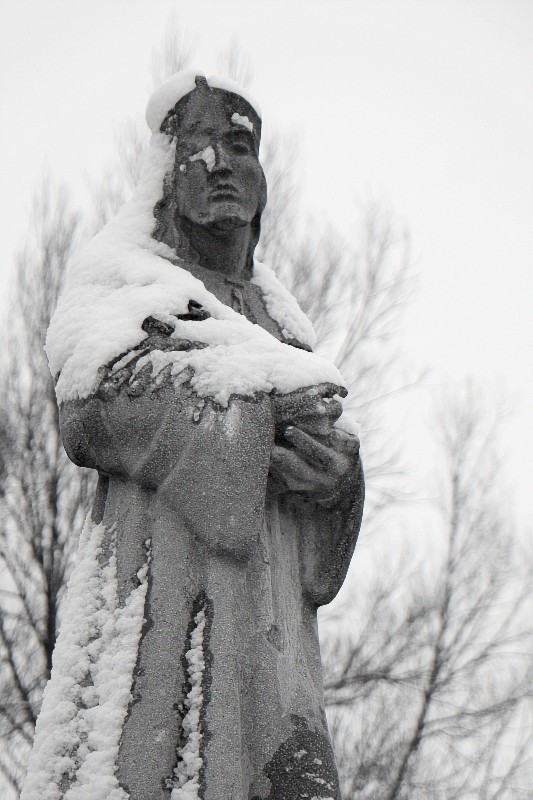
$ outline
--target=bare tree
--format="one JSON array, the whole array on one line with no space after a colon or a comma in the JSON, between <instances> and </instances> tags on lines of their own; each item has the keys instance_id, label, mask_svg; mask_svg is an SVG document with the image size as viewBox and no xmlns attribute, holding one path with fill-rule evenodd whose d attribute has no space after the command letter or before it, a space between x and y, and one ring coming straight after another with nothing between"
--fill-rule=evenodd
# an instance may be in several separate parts
<instances>
[{"instance_id":1,"label":"bare tree","mask_svg":"<svg viewBox=\"0 0 533 800\"><path fill-rule=\"evenodd\" d=\"M108 220L114 216L134 189L138 182L143 161L148 145L148 132L143 118L133 116L124 120L122 124L115 130L115 153L100 178L88 182L91 201L92 218L88 227L87 234L94 234L104 226Z\"/></svg>"},{"instance_id":2,"label":"bare tree","mask_svg":"<svg viewBox=\"0 0 533 800\"><path fill-rule=\"evenodd\" d=\"M347 798L393 800L424 798L502 800L529 796L533 776L532 629L527 609L533 599L531 558L524 557L503 491L495 441L495 420L487 421L472 390L446 401L440 425L443 471L437 518L430 518L426 535L432 541L417 562L412 547L401 560L373 564L371 584L362 586L350 628L347 624L328 641L326 690Z\"/></svg>"},{"instance_id":3,"label":"bare tree","mask_svg":"<svg viewBox=\"0 0 533 800\"><path fill-rule=\"evenodd\" d=\"M402 478L403 467L399 446L392 443L382 428L383 407L396 393L420 379L418 375L406 371L397 342L402 311L410 295L413 279L408 234L397 229L392 214L373 201L365 206L349 241L331 228L322 233L318 242L306 235L305 246L298 247L291 260L291 274L286 280L314 323L318 336L320 352L329 355L341 369L350 390L345 407L362 426L367 496L367 516L377 525L382 510L403 499L405 495Z\"/></svg>"},{"instance_id":4,"label":"bare tree","mask_svg":"<svg viewBox=\"0 0 533 800\"><path fill-rule=\"evenodd\" d=\"M59 440L57 413L53 385L43 349L45 333L58 296L67 261L78 238L79 219L64 190L55 188L46 180L35 201L32 217L31 236L16 260L17 274L5 339L8 345L0 389L2 420L0 432L1 453L0 508L0 568L1 572L0 611L0 734L3 746L0 752L0 770L13 789L19 791L23 768L21 761L31 743L44 685L49 677L62 594L68 574L69 556L77 538L72 532L79 530L85 513L90 482L88 471L78 470L68 461Z\"/></svg>"},{"instance_id":5,"label":"bare tree","mask_svg":"<svg viewBox=\"0 0 533 800\"><path fill-rule=\"evenodd\" d=\"M153 48L152 53L151 86L155 88L161 84L173 74L188 67L194 50L194 43L181 28L177 12L173 12L169 17L162 37L159 43Z\"/></svg>"},{"instance_id":6,"label":"bare tree","mask_svg":"<svg viewBox=\"0 0 533 800\"><path fill-rule=\"evenodd\" d=\"M253 70L250 57L244 50L238 38L234 37L225 49L220 52L217 61L217 65L218 71L245 87L250 87L253 80Z\"/></svg>"}]
</instances>

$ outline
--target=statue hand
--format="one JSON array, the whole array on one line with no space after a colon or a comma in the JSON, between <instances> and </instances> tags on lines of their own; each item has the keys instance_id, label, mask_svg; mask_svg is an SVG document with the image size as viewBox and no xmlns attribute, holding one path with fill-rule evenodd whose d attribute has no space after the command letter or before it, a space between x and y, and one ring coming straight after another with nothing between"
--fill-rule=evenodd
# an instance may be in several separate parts
<instances>
[{"instance_id":1,"label":"statue hand","mask_svg":"<svg viewBox=\"0 0 533 800\"><path fill-rule=\"evenodd\" d=\"M334 423L340 416L343 410L342 403L333 396L335 395L346 396L346 389L329 383L325 383L296 390L286 394L272 394L272 403L276 432L276 443L282 444L285 431L289 425L295 425L301 430L313 435L326 436L332 432Z\"/></svg>"},{"instance_id":2,"label":"statue hand","mask_svg":"<svg viewBox=\"0 0 533 800\"><path fill-rule=\"evenodd\" d=\"M355 474L359 451L359 438L334 427L327 435L313 435L295 426L289 426L284 430L285 445L274 445L271 452L270 472L272 480L274 494L289 491L306 493L320 503L335 504L342 498L344 484L351 473Z\"/></svg>"}]
</instances>

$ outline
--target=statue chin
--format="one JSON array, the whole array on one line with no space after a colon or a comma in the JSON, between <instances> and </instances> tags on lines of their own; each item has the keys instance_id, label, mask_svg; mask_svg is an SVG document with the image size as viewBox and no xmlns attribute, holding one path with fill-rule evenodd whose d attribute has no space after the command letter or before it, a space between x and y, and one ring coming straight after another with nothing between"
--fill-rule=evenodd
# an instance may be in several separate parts
<instances>
[{"instance_id":1,"label":"statue chin","mask_svg":"<svg viewBox=\"0 0 533 800\"><path fill-rule=\"evenodd\" d=\"M229 214L226 216L222 216L214 220L209 227L210 227L214 230L223 232L245 227L249 224L249 221L241 216L236 214Z\"/></svg>"},{"instance_id":2,"label":"statue chin","mask_svg":"<svg viewBox=\"0 0 533 800\"><path fill-rule=\"evenodd\" d=\"M223 199L211 204L208 216L207 227L216 231L229 231L240 228L246 227L250 222L248 216L240 204L232 199Z\"/></svg>"}]
</instances>

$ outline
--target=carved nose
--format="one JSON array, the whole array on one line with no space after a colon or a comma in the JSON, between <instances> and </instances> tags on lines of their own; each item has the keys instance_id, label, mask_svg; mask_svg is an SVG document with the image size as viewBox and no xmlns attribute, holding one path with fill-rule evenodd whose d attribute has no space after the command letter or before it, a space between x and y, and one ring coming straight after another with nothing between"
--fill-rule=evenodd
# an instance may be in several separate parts
<instances>
[{"instance_id":1,"label":"carved nose","mask_svg":"<svg viewBox=\"0 0 533 800\"><path fill-rule=\"evenodd\" d=\"M213 167L212 172L218 173L223 172L231 172L231 160L227 151L221 144L215 144L214 148L215 154L215 163Z\"/></svg>"}]
</instances>

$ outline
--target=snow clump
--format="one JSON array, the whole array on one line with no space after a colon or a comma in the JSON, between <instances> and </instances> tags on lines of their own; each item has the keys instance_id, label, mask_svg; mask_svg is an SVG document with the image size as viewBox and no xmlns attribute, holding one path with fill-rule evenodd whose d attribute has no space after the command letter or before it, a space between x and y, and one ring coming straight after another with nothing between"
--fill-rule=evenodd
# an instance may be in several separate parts
<instances>
[{"instance_id":1,"label":"snow clump","mask_svg":"<svg viewBox=\"0 0 533 800\"><path fill-rule=\"evenodd\" d=\"M248 116L239 115L236 111L232 116L231 119L232 122L237 125L240 125L246 128L252 133L254 133L254 128L253 123L249 120Z\"/></svg>"},{"instance_id":2,"label":"snow clump","mask_svg":"<svg viewBox=\"0 0 533 800\"><path fill-rule=\"evenodd\" d=\"M199 160L203 160L206 164L208 172L211 172L214 166L215 166L216 158L214 150L212 146L208 145L207 147L192 156L188 157L190 162L194 162Z\"/></svg>"}]
</instances>

